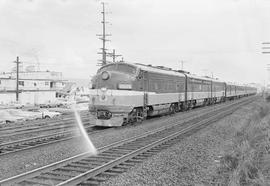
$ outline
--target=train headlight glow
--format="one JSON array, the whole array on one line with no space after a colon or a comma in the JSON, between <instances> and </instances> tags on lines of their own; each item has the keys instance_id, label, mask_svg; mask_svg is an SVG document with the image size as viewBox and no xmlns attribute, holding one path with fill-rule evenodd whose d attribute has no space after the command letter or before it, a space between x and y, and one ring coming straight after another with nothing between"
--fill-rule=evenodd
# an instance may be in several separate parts
<instances>
[{"instance_id":1,"label":"train headlight glow","mask_svg":"<svg viewBox=\"0 0 270 186\"><path fill-rule=\"evenodd\" d=\"M103 80L105 80L109 79L110 76L108 72L107 71L103 71L105 72L102 72L101 76Z\"/></svg>"},{"instance_id":2,"label":"train headlight glow","mask_svg":"<svg viewBox=\"0 0 270 186\"><path fill-rule=\"evenodd\" d=\"M118 89L131 90L132 89L132 85L131 84L127 84L122 83L118 84Z\"/></svg>"}]
</instances>

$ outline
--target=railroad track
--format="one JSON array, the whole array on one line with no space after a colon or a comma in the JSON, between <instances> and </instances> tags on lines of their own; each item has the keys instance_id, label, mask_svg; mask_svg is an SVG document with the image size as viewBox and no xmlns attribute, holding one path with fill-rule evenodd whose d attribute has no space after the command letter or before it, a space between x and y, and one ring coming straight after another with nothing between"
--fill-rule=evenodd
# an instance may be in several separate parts
<instances>
[{"instance_id":1,"label":"railroad track","mask_svg":"<svg viewBox=\"0 0 270 186\"><path fill-rule=\"evenodd\" d=\"M79 137L80 135L78 128L74 128L67 131L54 133L53 134L45 135L29 138L24 139L0 144L0 156L1 156L17 152L31 149L36 148L41 146L55 143L68 140L74 138ZM83 123L85 124L85 128L88 132L92 132L94 131L93 127L94 126L89 123Z\"/></svg>"},{"instance_id":2,"label":"railroad track","mask_svg":"<svg viewBox=\"0 0 270 186\"><path fill-rule=\"evenodd\" d=\"M56 132L51 134L36 136L38 137L34 137L23 139L17 140L0 144L0 156L15 153L22 151L38 148L42 146L57 143L59 142L68 140L79 137L80 135L78 128L74 128L66 131L60 132ZM87 132L92 134L98 132L89 122L87 123L84 122L84 126ZM176 116L172 118L165 118L167 124L169 121L169 123L174 122L178 120ZM186 115L183 119L186 120L194 117L191 110L191 112ZM208 112L208 110L204 108L204 110L198 116L202 115L206 112ZM226 105L219 105L218 107L223 108L221 107L226 107ZM154 121L161 119L159 118L153 118ZM129 127L133 127L131 126L126 126L126 128ZM114 128L110 128L111 131Z\"/></svg>"},{"instance_id":3,"label":"railroad track","mask_svg":"<svg viewBox=\"0 0 270 186\"><path fill-rule=\"evenodd\" d=\"M31 120L25 121L29 127L34 127L38 125L38 126L42 125L47 124L48 121L52 123L57 123L58 121L53 119L56 119L54 118L48 118L50 119L45 119ZM24 123L18 122L20 123L15 123L19 125L11 126L5 126L0 128L2 133L2 131L3 131L7 132L20 129L25 127ZM57 118L57 119L62 117L62 120L68 120L72 118L73 118L72 113L67 113L69 114L62 115ZM31 122L31 124L30 124L27 122Z\"/></svg>"},{"instance_id":4,"label":"railroad track","mask_svg":"<svg viewBox=\"0 0 270 186\"><path fill-rule=\"evenodd\" d=\"M61 121L68 121L74 119L74 115L75 114L71 113L66 115L61 115L57 117L47 119L43 119L31 120L26 121L26 124L18 123L18 125L10 126L8 126L0 127L0 134L5 133L13 133L13 132L25 130L26 128L31 129L33 128L34 129L38 127L43 127L45 124L47 127L48 123L50 125L60 124ZM79 114L83 117L88 116L89 116L89 112L88 111L84 111Z\"/></svg>"},{"instance_id":5,"label":"railroad track","mask_svg":"<svg viewBox=\"0 0 270 186\"><path fill-rule=\"evenodd\" d=\"M0 185L90 185L97 184L108 179L112 176L115 176L124 172L132 166L143 161L143 160L172 145L178 142L186 135L192 134L198 130L231 114L240 107L254 100L245 99L229 105L227 106L207 113L198 117L182 122L177 121L169 123L167 122L165 126L143 134L138 136L123 140L98 149L99 153L97 156L92 156L87 152L61 161L9 178L0 181Z\"/></svg>"},{"instance_id":6,"label":"railroad track","mask_svg":"<svg viewBox=\"0 0 270 186\"><path fill-rule=\"evenodd\" d=\"M11 140L15 138L15 139L20 137L20 135L35 134L39 134L45 132L53 131L62 130L62 131L70 128L75 128L76 126L74 123L76 122L74 118L70 117L71 118L63 118L62 120L50 122L50 121L41 122L42 126L38 125L39 124L30 127L26 126L22 127L20 127L17 129L12 127L12 129L8 129L4 130L5 129L0 129L0 142L3 143ZM83 115L82 117L82 121L85 123L89 123L89 115ZM85 124L88 125L90 124Z\"/></svg>"}]
</instances>

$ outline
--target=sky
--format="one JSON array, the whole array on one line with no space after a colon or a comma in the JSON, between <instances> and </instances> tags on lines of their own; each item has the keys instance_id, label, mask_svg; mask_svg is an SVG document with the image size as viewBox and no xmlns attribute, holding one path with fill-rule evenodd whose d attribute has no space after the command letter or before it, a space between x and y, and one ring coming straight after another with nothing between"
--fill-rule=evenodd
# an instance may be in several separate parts
<instances>
[{"instance_id":1,"label":"sky","mask_svg":"<svg viewBox=\"0 0 270 186\"><path fill-rule=\"evenodd\" d=\"M244 83L267 83L269 78L266 69L267 64L270 63L270 54L262 54L262 42L270 42L270 0L143 0L115 0L106 2L105 7L108 12L106 15L108 23L106 27L108 33L112 35L106 45L109 50L115 49L117 54L121 54L126 62L166 66L174 69L181 69L181 60L185 69L193 74L213 76L225 81ZM8 71L16 64L12 63L18 55L24 66L40 64L40 69L63 72L64 78L88 79L96 73L98 60L101 59L100 50L102 43L96 35L102 33L101 16L102 5L100 0L0 0L0 71Z\"/></svg>"}]
</instances>

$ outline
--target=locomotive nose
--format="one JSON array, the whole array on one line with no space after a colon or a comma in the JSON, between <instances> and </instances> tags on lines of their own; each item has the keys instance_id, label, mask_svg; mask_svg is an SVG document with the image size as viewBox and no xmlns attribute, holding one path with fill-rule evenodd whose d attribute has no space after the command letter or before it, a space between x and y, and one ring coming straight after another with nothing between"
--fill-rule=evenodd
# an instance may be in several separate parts
<instances>
[{"instance_id":1,"label":"locomotive nose","mask_svg":"<svg viewBox=\"0 0 270 186\"><path fill-rule=\"evenodd\" d=\"M101 76L103 80L107 80L111 77L110 76L109 72L105 71L103 72L102 72Z\"/></svg>"}]
</instances>

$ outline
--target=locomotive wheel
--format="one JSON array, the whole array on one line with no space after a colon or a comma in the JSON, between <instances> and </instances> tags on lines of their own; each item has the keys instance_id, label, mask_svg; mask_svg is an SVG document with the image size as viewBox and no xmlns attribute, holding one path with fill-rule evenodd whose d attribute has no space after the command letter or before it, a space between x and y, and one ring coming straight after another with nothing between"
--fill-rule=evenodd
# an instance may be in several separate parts
<instances>
[{"instance_id":1,"label":"locomotive wheel","mask_svg":"<svg viewBox=\"0 0 270 186\"><path fill-rule=\"evenodd\" d=\"M123 125L127 125L132 124L136 122L141 123L146 117L143 116L145 115L142 108L134 108L130 113L128 119L126 119L126 120L123 124Z\"/></svg>"},{"instance_id":2,"label":"locomotive wheel","mask_svg":"<svg viewBox=\"0 0 270 186\"><path fill-rule=\"evenodd\" d=\"M143 116L145 115L142 108L137 108L139 109L135 109L137 110L136 115L136 122L142 123L141 122L147 117Z\"/></svg>"},{"instance_id":3,"label":"locomotive wheel","mask_svg":"<svg viewBox=\"0 0 270 186\"><path fill-rule=\"evenodd\" d=\"M169 110L169 114L174 114L176 112L176 108L174 104L171 104Z\"/></svg>"}]
</instances>

